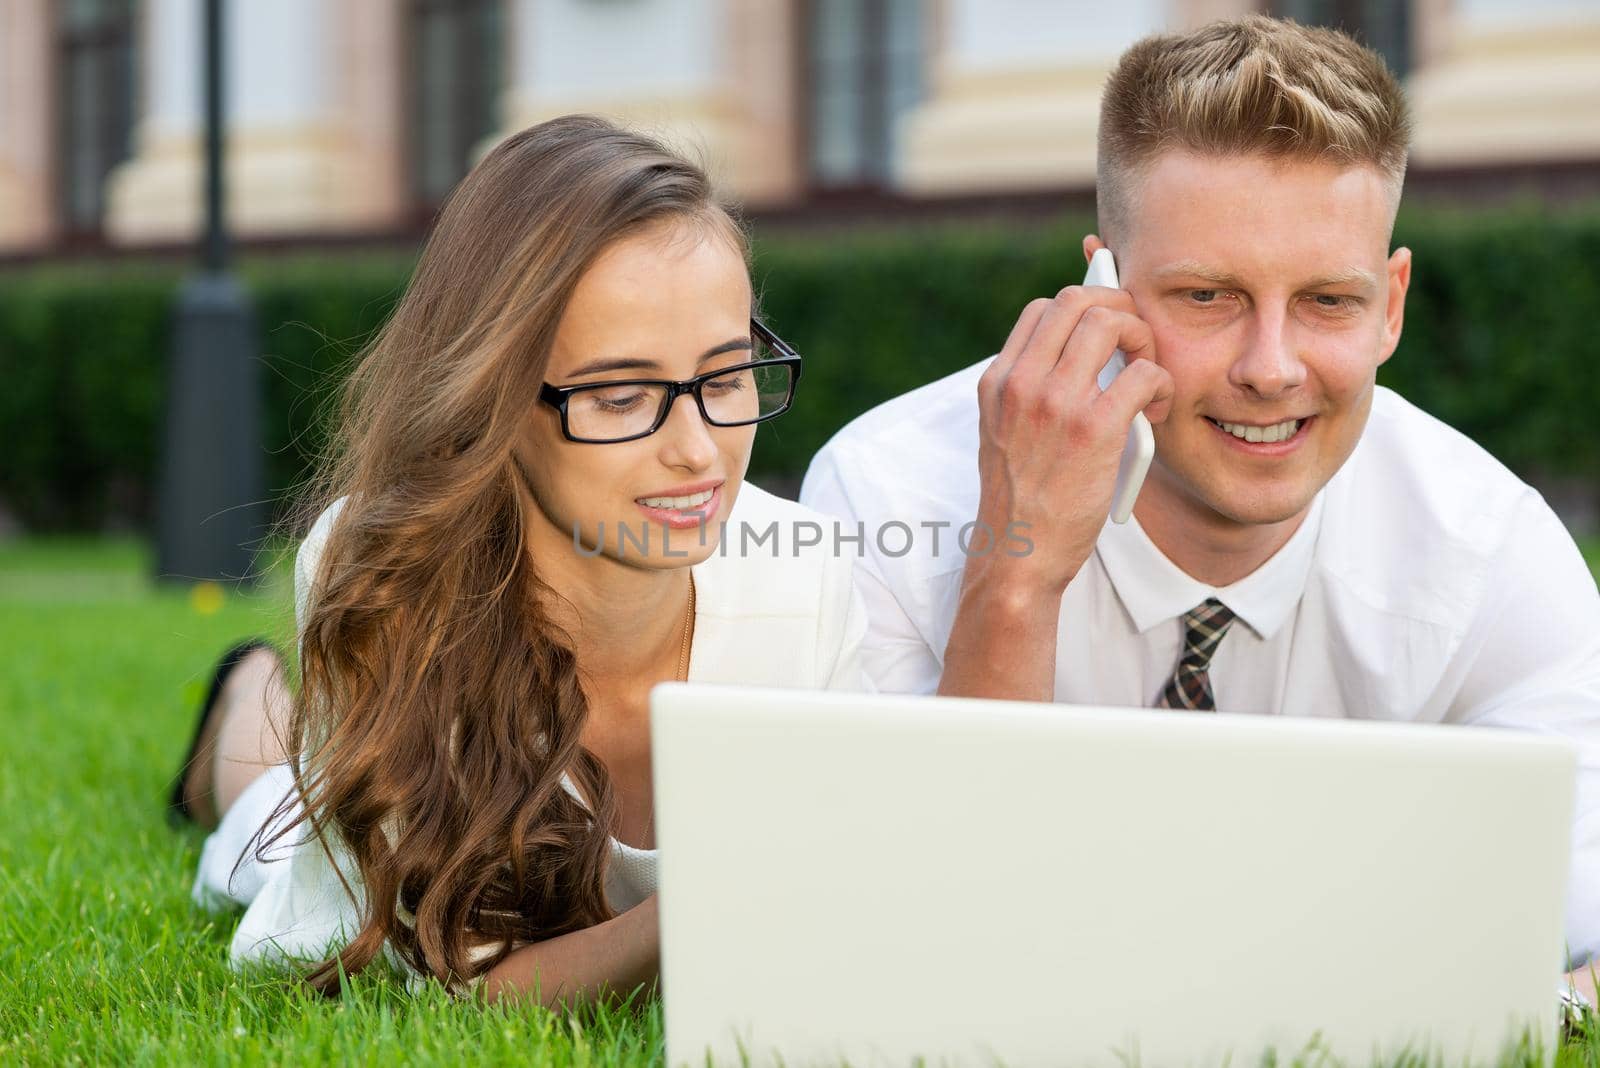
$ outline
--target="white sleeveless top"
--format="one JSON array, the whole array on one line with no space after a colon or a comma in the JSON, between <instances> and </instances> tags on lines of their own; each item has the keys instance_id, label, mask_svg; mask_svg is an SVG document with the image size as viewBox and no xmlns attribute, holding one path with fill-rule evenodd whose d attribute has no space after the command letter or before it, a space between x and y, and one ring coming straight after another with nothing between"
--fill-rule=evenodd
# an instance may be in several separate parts
<instances>
[{"instance_id":1,"label":"white sleeveless top","mask_svg":"<svg viewBox=\"0 0 1600 1068\"><path fill-rule=\"evenodd\" d=\"M741 488L717 552L692 569L696 588L696 612L687 677L692 682L825 689L863 689L858 649L866 631L866 615L853 585L853 559L833 552L828 542L812 547L796 540L796 526L825 521L819 514L746 483ZM234 902L247 906L229 949L234 966L321 960L359 928L360 907L340 883L339 871L359 895L360 881L354 862L340 847L332 846L333 858L308 834L269 850L263 864L252 853L235 869L245 847L293 785L287 764L268 770L247 788L206 841L193 891L194 900L211 908ZM634 848L612 838L606 885L607 902L619 913L633 907L656 891L656 851ZM303 627L318 561L343 501L323 512L299 549L295 571L296 622Z\"/></svg>"}]
</instances>

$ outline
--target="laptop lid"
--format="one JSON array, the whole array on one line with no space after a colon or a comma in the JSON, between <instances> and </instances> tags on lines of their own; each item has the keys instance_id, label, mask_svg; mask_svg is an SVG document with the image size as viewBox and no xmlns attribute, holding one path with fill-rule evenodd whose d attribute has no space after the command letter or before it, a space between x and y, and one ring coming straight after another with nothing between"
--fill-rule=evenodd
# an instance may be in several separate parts
<instances>
[{"instance_id":1,"label":"laptop lid","mask_svg":"<svg viewBox=\"0 0 1600 1068\"><path fill-rule=\"evenodd\" d=\"M1488 1061L1521 1036L1553 1043L1576 757L1565 742L1502 731L664 683L651 694L667 1064L715 1062L905 1064L915 1057L965 1064L1254 1062L1267 1048L1286 1059L1311 1047L1360 1062L1405 1051Z\"/></svg>"}]
</instances>

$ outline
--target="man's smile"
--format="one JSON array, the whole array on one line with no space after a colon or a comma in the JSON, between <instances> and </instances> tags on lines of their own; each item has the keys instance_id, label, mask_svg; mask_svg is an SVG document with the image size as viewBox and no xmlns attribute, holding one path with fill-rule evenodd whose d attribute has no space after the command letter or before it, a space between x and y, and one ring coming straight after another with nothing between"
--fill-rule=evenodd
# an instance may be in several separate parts
<instances>
[{"instance_id":1,"label":"man's smile","mask_svg":"<svg viewBox=\"0 0 1600 1068\"><path fill-rule=\"evenodd\" d=\"M1245 449L1249 454L1259 456L1282 456L1294 451L1308 435L1316 417L1291 418L1271 423L1257 421L1243 422L1226 421L1206 416L1205 421L1230 440L1229 444Z\"/></svg>"}]
</instances>

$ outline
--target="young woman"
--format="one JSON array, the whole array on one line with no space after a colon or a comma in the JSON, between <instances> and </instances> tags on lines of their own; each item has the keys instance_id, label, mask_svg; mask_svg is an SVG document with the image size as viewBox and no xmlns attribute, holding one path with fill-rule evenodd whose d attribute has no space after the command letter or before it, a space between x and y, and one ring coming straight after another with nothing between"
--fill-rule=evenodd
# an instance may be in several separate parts
<instances>
[{"instance_id":1,"label":"young woman","mask_svg":"<svg viewBox=\"0 0 1600 1068\"><path fill-rule=\"evenodd\" d=\"M328 992L382 955L449 986L555 1002L636 988L655 979L657 949L647 692L669 679L820 688L859 686L855 648L866 628L845 557L796 549L789 532L812 513L742 483L758 423L788 408L800 360L754 319L745 238L697 169L653 141L591 118L567 117L526 130L497 146L451 195L398 307L349 380L335 455L316 499L327 504L298 552L295 583L302 684L291 698L271 650L245 645L221 664L173 804L213 830L194 885L198 901L246 905L231 948L234 961L304 962L309 983Z\"/></svg>"}]
</instances>

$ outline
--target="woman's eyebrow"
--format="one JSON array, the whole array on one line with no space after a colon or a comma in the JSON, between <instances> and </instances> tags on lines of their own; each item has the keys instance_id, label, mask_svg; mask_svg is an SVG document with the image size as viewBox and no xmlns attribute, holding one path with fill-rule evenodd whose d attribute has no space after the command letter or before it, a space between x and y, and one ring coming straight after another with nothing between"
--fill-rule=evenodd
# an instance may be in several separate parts
<instances>
[{"instance_id":1,"label":"woman's eyebrow","mask_svg":"<svg viewBox=\"0 0 1600 1068\"><path fill-rule=\"evenodd\" d=\"M661 362L643 358L614 358L590 361L572 372L569 377L575 378L594 374L624 370L636 370L658 372L662 369ZM749 350L753 348L750 338L746 336L729 340L704 352L697 361L701 363L718 355L733 351Z\"/></svg>"},{"instance_id":2,"label":"woman's eyebrow","mask_svg":"<svg viewBox=\"0 0 1600 1068\"><path fill-rule=\"evenodd\" d=\"M750 336L744 336L732 339L710 349L701 355L698 362L703 362L718 355L733 351L748 350L753 350L753 345Z\"/></svg>"}]
</instances>

